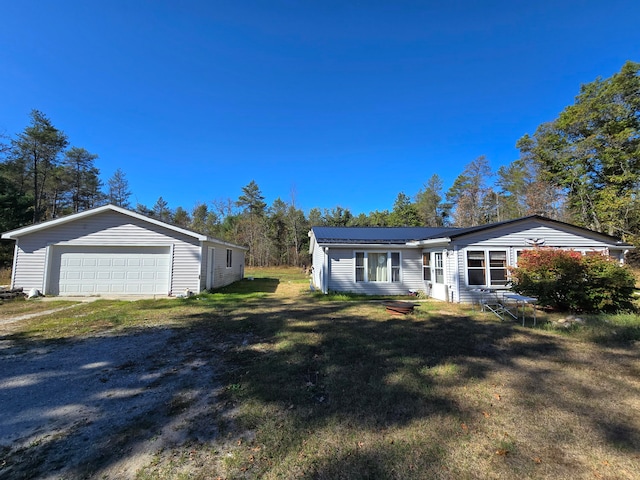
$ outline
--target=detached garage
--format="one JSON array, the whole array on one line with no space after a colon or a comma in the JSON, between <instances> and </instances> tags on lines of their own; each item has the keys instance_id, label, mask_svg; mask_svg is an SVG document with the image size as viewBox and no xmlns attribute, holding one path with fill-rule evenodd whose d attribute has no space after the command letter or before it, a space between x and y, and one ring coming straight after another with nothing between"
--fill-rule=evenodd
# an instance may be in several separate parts
<instances>
[{"instance_id":1,"label":"detached garage","mask_svg":"<svg viewBox=\"0 0 640 480\"><path fill-rule=\"evenodd\" d=\"M12 288L37 289L49 295L79 296L96 295L175 295L189 290L194 292L223 286L243 278L245 248L162 222L113 205L109 205L5 233L2 238L16 241L12 279Z\"/></svg>"}]
</instances>

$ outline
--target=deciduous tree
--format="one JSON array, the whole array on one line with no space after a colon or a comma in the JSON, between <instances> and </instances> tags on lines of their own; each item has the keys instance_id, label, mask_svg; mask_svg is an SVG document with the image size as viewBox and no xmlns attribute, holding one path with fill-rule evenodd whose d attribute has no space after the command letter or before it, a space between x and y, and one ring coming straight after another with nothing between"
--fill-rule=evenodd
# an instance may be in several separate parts
<instances>
[{"instance_id":1,"label":"deciduous tree","mask_svg":"<svg viewBox=\"0 0 640 480\"><path fill-rule=\"evenodd\" d=\"M453 205L453 221L456 226L463 227L473 226L483 224L495 220L491 213L487 211L487 202L485 198L490 192L486 182L492 177L491 169L488 161L485 156L480 156L466 166L464 170L455 180L453 184L446 194L447 200Z\"/></svg>"},{"instance_id":2,"label":"deciduous tree","mask_svg":"<svg viewBox=\"0 0 640 480\"><path fill-rule=\"evenodd\" d=\"M640 224L640 202L638 198L638 190L640 186L640 63L627 62L618 73L607 79L598 78L593 82L582 85L573 105L566 107L556 120L541 125L532 137L526 136L518 142L522 152L531 156L541 164L548 178L567 193L569 207L577 222L594 230L624 237L637 232Z\"/></svg>"}]
</instances>

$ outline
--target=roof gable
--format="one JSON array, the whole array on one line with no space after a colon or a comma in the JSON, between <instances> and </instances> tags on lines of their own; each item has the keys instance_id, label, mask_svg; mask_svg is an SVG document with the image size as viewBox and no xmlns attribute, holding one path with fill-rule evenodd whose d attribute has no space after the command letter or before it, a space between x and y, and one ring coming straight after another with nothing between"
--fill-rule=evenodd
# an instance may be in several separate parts
<instances>
[{"instance_id":1,"label":"roof gable","mask_svg":"<svg viewBox=\"0 0 640 480\"><path fill-rule=\"evenodd\" d=\"M155 225L195 238L201 241L211 240L205 235L201 234L169 224L114 205L109 204L104 206L59 218L28 226L7 232L3 233L1 238L6 239L16 239L22 236L40 231L57 226L76 221L110 211L118 213Z\"/></svg>"},{"instance_id":2,"label":"roof gable","mask_svg":"<svg viewBox=\"0 0 640 480\"><path fill-rule=\"evenodd\" d=\"M450 235L450 238L457 239L468 235L499 228L510 225L532 221L545 225L549 225L566 229L568 228L572 230L581 232L590 237L597 237L609 243L623 246L634 247L630 244L622 241L619 238L598 232L589 229L539 215L531 215L514 219L473 227L463 228L457 229L458 231Z\"/></svg>"}]
</instances>

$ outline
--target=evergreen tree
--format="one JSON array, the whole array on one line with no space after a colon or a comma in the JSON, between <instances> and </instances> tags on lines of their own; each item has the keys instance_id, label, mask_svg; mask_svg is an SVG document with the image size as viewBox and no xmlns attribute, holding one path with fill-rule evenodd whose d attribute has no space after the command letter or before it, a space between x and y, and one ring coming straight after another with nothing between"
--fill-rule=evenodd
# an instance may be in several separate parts
<instances>
[{"instance_id":1,"label":"evergreen tree","mask_svg":"<svg viewBox=\"0 0 640 480\"><path fill-rule=\"evenodd\" d=\"M390 226L420 226L421 224L417 208L411 201L410 197L402 192L400 192L395 200L392 212L389 216Z\"/></svg>"},{"instance_id":2,"label":"evergreen tree","mask_svg":"<svg viewBox=\"0 0 640 480\"><path fill-rule=\"evenodd\" d=\"M63 163L69 187L69 192L71 199L71 207L73 212L76 213L93 207L101 201L99 171L93 164L98 157L98 155L88 152L85 148L73 147L65 152Z\"/></svg>"},{"instance_id":3,"label":"evergreen tree","mask_svg":"<svg viewBox=\"0 0 640 480\"><path fill-rule=\"evenodd\" d=\"M109 202L114 205L124 208L130 208L129 198L131 195L128 182L124 173L119 167L108 181L109 195Z\"/></svg>"},{"instance_id":4,"label":"evergreen tree","mask_svg":"<svg viewBox=\"0 0 640 480\"><path fill-rule=\"evenodd\" d=\"M449 206L443 202L442 192L443 186L443 181L437 174L433 174L416 196L416 209L422 224L426 226L438 227L446 225L448 216Z\"/></svg>"},{"instance_id":5,"label":"evergreen tree","mask_svg":"<svg viewBox=\"0 0 640 480\"><path fill-rule=\"evenodd\" d=\"M178 206L173 214L173 223L178 226L184 228L189 228L189 224L191 223L191 219L188 212L182 207Z\"/></svg>"},{"instance_id":6,"label":"evergreen tree","mask_svg":"<svg viewBox=\"0 0 640 480\"><path fill-rule=\"evenodd\" d=\"M172 213L168 206L168 203L160 196L154 205L152 209L152 216L155 218L164 222L171 223L172 221Z\"/></svg>"},{"instance_id":7,"label":"evergreen tree","mask_svg":"<svg viewBox=\"0 0 640 480\"><path fill-rule=\"evenodd\" d=\"M45 200L47 195L47 182L55 169L60 163L59 156L68 144L67 135L54 127L49 119L41 112L33 109L30 114L31 124L12 141L10 157L15 164L23 168L22 180L25 182L17 188L28 190L33 203L32 222L36 223L47 216Z\"/></svg>"}]
</instances>

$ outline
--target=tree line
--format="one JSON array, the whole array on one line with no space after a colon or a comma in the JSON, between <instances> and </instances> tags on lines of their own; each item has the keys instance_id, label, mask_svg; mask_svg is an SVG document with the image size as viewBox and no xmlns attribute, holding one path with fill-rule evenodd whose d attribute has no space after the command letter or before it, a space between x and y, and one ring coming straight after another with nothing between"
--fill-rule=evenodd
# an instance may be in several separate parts
<instances>
[{"instance_id":1,"label":"tree line","mask_svg":"<svg viewBox=\"0 0 640 480\"><path fill-rule=\"evenodd\" d=\"M413 196L400 191L390 209L356 214L338 205L329 209L312 208L307 214L297 207L295 190L286 201L279 197L268 206L255 180L243 187L237 199L220 199L198 204L189 210L179 206L173 210L161 196L152 207L130 204L131 193L125 173L119 168L104 186L94 163L98 156L80 147L70 146L67 136L55 127L43 112L31 111L31 123L19 134L0 143L0 230L7 230L110 203L186 228L249 247L247 264L253 266L308 264L308 231L311 226L471 226L536 214L573 223L640 244L640 204L638 198L640 183L640 64L628 61L618 73L607 79L599 78L581 87L574 104L565 108L555 120L541 124L533 134L526 134L516 143L520 157L493 172L488 158L481 156L469 162L445 192L442 177L434 173Z\"/></svg>"}]
</instances>

